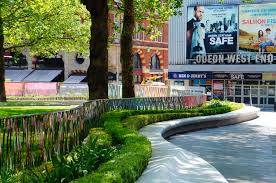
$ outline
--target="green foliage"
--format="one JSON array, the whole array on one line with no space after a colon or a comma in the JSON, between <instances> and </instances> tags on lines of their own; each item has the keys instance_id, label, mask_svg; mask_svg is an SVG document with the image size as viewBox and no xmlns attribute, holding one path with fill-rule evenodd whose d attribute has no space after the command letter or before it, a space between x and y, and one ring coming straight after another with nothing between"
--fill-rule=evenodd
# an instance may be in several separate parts
<instances>
[{"instance_id":1,"label":"green foliage","mask_svg":"<svg viewBox=\"0 0 276 183\"><path fill-rule=\"evenodd\" d=\"M124 120L123 119L123 123L128 129L138 130L143 127L152 123L160 121L165 121L175 119L187 118L192 117L199 116L212 115L225 113L237 110L243 107L243 104L241 104L225 101L213 100L209 102L203 105L203 106L191 109L175 110L166 110L160 111L156 110L144 111L133 111L134 116L131 116Z\"/></svg>"},{"instance_id":2,"label":"green foliage","mask_svg":"<svg viewBox=\"0 0 276 183\"><path fill-rule=\"evenodd\" d=\"M135 3L135 16L136 20L139 24L141 30L145 30L147 32L152 35L160 35L160 33L156 27L158 27L163 24L166 23L171 16L182 14L179 10L180 7L182 7L183 0L165 0L161 1L155 0L147 1L149 0L136 0ZM142 22L146 20L150 22L149 23L146 27Z\"/></svg>"},{"instance_id":3,"label":"green foliage","mask_svg":"<svg viewBox=\"0 0 276 183\"><path fill-rule=\"evenodd\" d=\"M73 181L75 183L91 183L89 182L98 183L122 183L135 182L142 173L146 166L151 156L151 146L149 141L138 133L137 130L146 125L157 122L181 118L185 118L206 115L210 115L232 111L232 110L241 108L242 105L229 102L222 102L220 106L211 108L209 107L218 101L213 101L212 102L201 107L192 109L176 110L138 110L140 111L132 110L111 111L102 116L101 121L104 125L105 130L113 136L113 143L121 144L121 148L117 152L114 158L107 162L100 165L96 171L90 173L86 176Z\"/></svg>"},{"instance_id":4,"label":"green foliage","mask_svg":"<svg viewBox=\"0 0 276 183\"><path fill-rule=\"evenodd\" d=\"M161 31L156 27L160 27L169 20L170 17L176 15L180 15L181 13L179 8L182 7L183 0L165 0L161 1L155 0L134 0L134 12L135 22L136 22L138 26L136 28L135 32L139 32L143 31L149 35L150 35L152 39L158 36L161 36ZM110 9L114 10L118 16L119 15L123 14L126 10L126 9L123 4L124 3L116 3L113 1L109 1L111 2ZM115 28L116 32L121 32L120 26L121 28L122 26L120 25L114 25L114 30ZM147 23L149 24L145 24L145 21L149 22Z\"/></svg>"},{"instance_id":5,"label":"green foliage","mask_svg":"<svg viewBox=\"0 0 276 183\"><path fill-rule=\"evenodd\" d=\"M33 102L27 101L29 102L19 101L8 101L10 102L0 103L0 107L7 106L14 106L12 107L17 106L59 106L64 105L58 102L36 102L38 101Z\"/></svg>"},{"instance_id":6,"label":"green foliage","mask_svg":"<svg viewBox=\"0 0 276 183\"><path fill-rule=\"evenodd\" d=\"M138 130L143 127L150 124L160 121L166 121L174 119L189 118L189 117L202 116L205 114L201 113L165 113L163 114L158 114L144 115L132 116L123 121L125 126L128 128L135 130Z\"/></svg>"},{"instance_id":7,"label":"green foliage","mask_svg":"<svg viewBox=\"0 0 276 183\"><path fill-rule=\"evenodd\" d=\"M53 157L51 163L44 164L44 165L27 172L27 175L24 179L25 182L35 182L33 183L48 182L50 183L55 182L63 182L65 183L75 179L83 176L95 169L101 164L112 158L116 150L115 148L110 146L111 142L111 137L105 132L101 128L91 130L90 134L81 146L78 147L72 152L68 155L65 156L59 155Z\"/></svg>"},{"instance_id":8,"label":"green foliage","mask_svg":"<svg viewBox=\"0 0 276 183\"><path fill-rule=\"evenodd\" d=\"M14 107L10 106L0 106L0 118L4 118L7 117L23 115L28 114L33 114L42 113L58 111L65 110L72 108L72 106L18 106Z\"/></svg>"},{"instance_id":9,"label":"green foliage","mask_svg":"<svg viewBox=\"0 0 276 183\"><path fill-rule=\"evenodd\" d=\"M97 138L97 144L100 145L107 146L111 146L112 144L112 138L106 131L105 132L103 128L92 128L90 131L90 135L89 133L90 138ZM84 143L86 143L86 140L88 139L85 139Z\"/></svg>"},{"instance_id":10,"label":"green foliage","mask_svg":"<svg viewBox=\"0 0 276 183\"><path fill-rule=\"evenodd\" d=\"M225 108L229 108L229 111L231 111L239 109L243 107L243 104L236 103L228 101L215 100L211 100L213 101L210 101L206 103L202 106L202 109L209 109L220 108L224 107Z\"/></svg>"},{"instance_id":11,"label":"green foliage","mask_svg":"<svg viewBox=\"0 0 276 183\"><path fill-rule=\"evenodd\" d=\"M1 0L2 10L3 8L2 16L4 24L5 49L9 49L21 51L26 47L30 48L32 53L49 54L53 54L60 51L77 51L85 53L88 53L88 47L90 36L90 27L91 23L89 15L84 6L77 0L57 0L59 1L51 0L21 0L11 1L7 0L3 2Z\"/></svg>"},{"instance_id":12,"label":"green foliage","mask_svg":"<svg viewBox=\"0 0 276 183\"><path fill-rule=\"evenodd\" d=\"M16 182L16 177L14 176L14 172L8 168L6 167L1 167L0 172L0 182L3 183L12 183Z\"/></svg>"},{"instance_id":13,"label":"green foliage","mask_svg":"<svg viewBox=\"0 0 276 183\"><path fill-rule=\"evenodd\" d=\"M142 136L136 131L125 128L121 122L121 120L127 117L133 112L131 111L113 111L115 112L110 112L104 115L102 119L105 121L105 130L113 136L114 143L122 144L122 147L117 152L116 156L111 160L103 164L95 171L80 179L75 180L74 182L134 182L140 175L146 166L148 161L151 156L151 149L150 142L146 138Z\"/></svg>"},{"instance_id":14,"label":"green foliage","mask_svg":"<svg viewBox=\"0 0 276 183\"><path fill-rule=\"evenodd\" d=\"M82 145L78 147L72 152L65 156L55 156L52 161L44 164L22 175L24 177L20 179L26 182L68 182L72 181L76 183L81 182L91 182L96 183L107 182L135 182L146 167L151 156L151 144L145 137L139 134L137 130L146 125L157 122L181 118L185 118L222 113L231 111L242 107L242 105L230 102L220 101L212 101L202 106L193 109L173 110L120 110L109 112L103 115L100 122L103 124L104 128L97 128L91 129L89 135L84 141ZM116 149L112 146L115 145Z\"/></svg>"}]
</instances>

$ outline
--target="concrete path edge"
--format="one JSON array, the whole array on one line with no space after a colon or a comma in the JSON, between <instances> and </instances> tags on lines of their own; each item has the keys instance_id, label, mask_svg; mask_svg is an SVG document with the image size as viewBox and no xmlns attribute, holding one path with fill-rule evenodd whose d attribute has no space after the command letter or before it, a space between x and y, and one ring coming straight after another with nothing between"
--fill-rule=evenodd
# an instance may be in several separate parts
<instances>
[{"instance_id":1,"label":"concrete path edge","mask_svg":"<svg viewBox=\"0 0 276 183\"><path fill-rule=\"evenodd\" d=\"M259 108L246 106L242 108L242 109L228 113L210 116L206 116L189 118L156 123L145 127L140 130L140 133L146 136L151 142L153 151L151 160L142 175L137 181L137 183L209 183L227 183L227 181L220 172L206 161L196 155L173 144L164 139L176 134L188 132L209 128L213 128L245 122L254 119L258 117Z\"/></svg>"}]
</instances>

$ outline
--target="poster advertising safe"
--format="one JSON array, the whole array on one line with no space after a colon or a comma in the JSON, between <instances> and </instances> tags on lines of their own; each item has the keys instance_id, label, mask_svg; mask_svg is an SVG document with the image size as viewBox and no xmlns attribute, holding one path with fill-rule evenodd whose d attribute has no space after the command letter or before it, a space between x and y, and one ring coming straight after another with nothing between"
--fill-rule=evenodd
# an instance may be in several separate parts
<instances>
[{"instance_id":1,"label":"poster advertising safe","mask_svg":"<svg viewBox=\"0 0 276 183\"><path fill-rule=\"evenodd\" d=\"M239 27L240 31L239 43L239 47L241 51L251 52L268 53L276 52L275 46L276 28L276 3L270 3L268 4L253 4L241 5L239 11L240 16L239 17Z\"/></svg>"},{"instance_id":2,"label":"poster advertising safe","mask_svg":"<svg viewBox=\"0 0 276 183\"><path fill-rule=\"evenodd\" d=\"M237 52L237 40L238 18L238 6L234 5L227 5L223 6L202 6L188 7L187 33L187 46L186 51L187 59L195 59L197 55L215 54L222 53Z\"/></svg>"}]
</instances>

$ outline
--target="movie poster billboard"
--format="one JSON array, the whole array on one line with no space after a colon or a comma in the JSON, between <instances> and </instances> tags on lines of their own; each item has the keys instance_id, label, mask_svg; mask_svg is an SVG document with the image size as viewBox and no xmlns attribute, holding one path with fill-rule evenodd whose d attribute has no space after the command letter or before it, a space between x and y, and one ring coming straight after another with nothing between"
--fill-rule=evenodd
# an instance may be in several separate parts
<instances>
[{"instance_id":1,"label":"movie poster billboard","mask_svg":"<svg viewBox=\"0 0 276 183\"><path fill-rule=\"evenodd\" d=\"M239 20L239 46L240 52L250 52L265 53L269 53L276 52L275 46L276 28L276 4L271 3L267 4L253 4L241 5L239 9L239 15L240 13Z\"/></svg>"},{"instance_id":2,"label":"movie poster billboard","mask_svg":"<svg viewBox=\"0 0 276 183\"><path fill-rule=\"evenodd\" d=\"M238 18L238 6L234 5L226 5L224 6L202 6L188 7L187 36L187 49L186 53L187 59L195 59L199 55L213 54L234 52L235 54L237 51L237 40Z\"/></svg>"}]
</instances>

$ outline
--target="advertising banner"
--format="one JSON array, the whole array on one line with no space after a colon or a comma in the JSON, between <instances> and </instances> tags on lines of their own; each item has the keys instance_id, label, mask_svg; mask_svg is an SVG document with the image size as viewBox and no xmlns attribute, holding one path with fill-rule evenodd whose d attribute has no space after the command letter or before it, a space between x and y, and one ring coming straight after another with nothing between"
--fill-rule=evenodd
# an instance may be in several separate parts
<instances>
[{"instance_id":1,"label":"advertising banner","mask_svg":"<svg viewBox=\"0 0 276 183\"><path fill-rule=\"evenodd\" d=\"M239 12L239 46L240 52L251 52L266 53L264 54L276 52L275 44L276 30L276 4L270 3L266 4L254 4L240 5Z\"/></svg>"},{"instance_id":2,"label":"advertising banner","mask_svg":"<svg viewBox=\"0 0 276 183\"><path fill-rule=\"evenodd\" d=\"M276 80L276 73L263 73L263 80L272 80L270 81Z\"/></svg>"},{"instance_id":3,"label":"advertising banner","mask_svg":"<svg viewBox=\"0 0 276 183\"><path fill-rule=\"evenodd\" d=\"M213 84L213 91L219 92L223 92L224 90L224 85L223 81L214 81Z\"/></svg>"},{"instance_id":4,"label":"advertising banner","mask_svg":"<svg viewBox=\"0 0 276 183\"><path fill-rule=\"evenodd\" d=\"M237 53L237 41L238 19L238 6L234 5L226 5L224 6L202 6L188 7L187 35L187 47L186 51L187 59L195 59L199 55L203 55L217 53Z\"/></svg>"}]
</instances>

